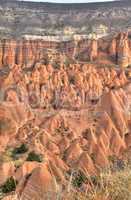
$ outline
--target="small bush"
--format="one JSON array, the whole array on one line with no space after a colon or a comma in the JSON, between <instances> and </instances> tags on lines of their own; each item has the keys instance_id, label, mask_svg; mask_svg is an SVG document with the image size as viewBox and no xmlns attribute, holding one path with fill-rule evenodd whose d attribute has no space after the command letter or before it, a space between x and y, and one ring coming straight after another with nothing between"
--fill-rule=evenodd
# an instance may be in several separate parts
<instances>
[{"instance_id":1,"label":"small bush","mask_svg":"<svg viewBox=\"0 0 131 200\"><path fill-rule=\"evenodd\" d=\"M87 179L85 175L80 171L78 173L74 174L73 181L72 183L74 187L80 188L81 187L84 182L85 184L85 182Z\"/></svg>"},{"instance_id":2,"label":"small bush","mask_svg":"<svg viewBox=\"0 0 131 200\"><path fill-rule=\"evenodd\" d=\"M33 151L29 153L27 159L27 161L31 161L42 162L42 158L40 154L37 154Z\"/></svg>"},{"instance_id":3,"label":"small bush","mask_svg":"<svg viewBox=\"0 0 131 200\"><path fill-rule=\"evenodd\" d=\"M11 177L8 179L7 180L3 186L1 186L1 191L4 193L8 193L14 191L15 191L17 183L17 181L12 177Z\"/></svg>"},{"instance_id":4,"label":"small bush","mask_svg":"<svg viewBox=\"0 0 131 200\"><path fill-rule=\"evenodd\" d=\"M28 146L27 148L26 144L21 144L21 146L14 149L12 152L13 155L18 154L23 154L27 152L28 150Z\"/></svg>"}]
</instances>

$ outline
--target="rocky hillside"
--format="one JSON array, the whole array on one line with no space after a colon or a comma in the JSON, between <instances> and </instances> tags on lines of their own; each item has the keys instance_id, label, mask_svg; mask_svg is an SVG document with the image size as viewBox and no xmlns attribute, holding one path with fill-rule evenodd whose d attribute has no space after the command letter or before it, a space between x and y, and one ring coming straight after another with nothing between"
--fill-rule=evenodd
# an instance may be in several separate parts
<instances>
[{"instance_id":1,"label":"rocky hillside","mask_svg":"<svg viewBox=\"0 0 131 200\"><path fill-rule=\"evenodd\" d=\"M130 21L131 1L123 1L106 3L84 4L73 4L69 5L41 3L33 3L10 0L11 1L0 0L0 47L0 199L7 200L105 200L130 200L131 194L131 104L131 42Z\"/></svg>"},{"instance_id":2,"label":"rocky hillside","mask_svg":"<svg viewBox=\"0 0 131 200\"><path fill-rule=\"evenodd\" d=\"M68 67L63 64L56 67L50 64L44 64L39 61L35 63L34 67L27 70L21 68L21 65L9 65L11 70L1 77L0 128L0 189L2 197L9 193L10 197L4 199L13 199L13 192L15 189L15 195L22 200L30 200L34 199L47 200L49 194L52 200L57 199L59 193L64 196L60 198L67 200L70 198L65 195L69 190L72 191L79 189L84 192L90 190L91 182L87 181L84 177L89 177L89 175L93 178L112 163L116 162L113 169L121 169L125 166L124 159L130 159L129 155L131 144L131 121L130 117L131 107L131 94L130 71L105 67L99 68L92 64L69 64Z\"/></svg>"},{"instance_id":3,"label":"rocky hillside","mask_svg":"<svg viewBox=\"0 0 131 200\"><path fill-rule=\"evenodd\" d=\"M100 35L117 32L122 30L123 31L131 28L131 18L130 14L131 10L131 4L130 0L126 0L113 2L104 3L76 4L65 4L67 5L60 4L40 3L26 2L11 0L0 0L0 37L9 37L18 38L26 34L41 35L49 35L74 34L91 34L95 32L96 34Z\"/></svg>"}]
</instances>

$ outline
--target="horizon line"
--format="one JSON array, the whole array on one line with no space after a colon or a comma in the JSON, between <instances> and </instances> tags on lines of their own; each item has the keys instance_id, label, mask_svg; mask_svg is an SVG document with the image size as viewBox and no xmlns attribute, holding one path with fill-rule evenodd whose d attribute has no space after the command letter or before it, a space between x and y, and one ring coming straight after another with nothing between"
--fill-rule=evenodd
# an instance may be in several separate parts
<instances>
[{"instance_id":1,"label":"horizon line","mask_svg":"<svg viewBox=\"0 0 131 200\"><path fill-rule=\"evenodd\" d=\"M18 1L25 2L40 3L45 3L54 4L52 3L57 4L89 4L100 3L104 3L119 2L124 2L124 0L107 0L109 1L101 0L97 0L93 2L90 1L90 0L86 2L64 2L64 3L61 1L57 2L56 0L55 1L51 0L51 1L46 0L48 1L36 0L15 0Z\"/></svg>"}]
</instances>

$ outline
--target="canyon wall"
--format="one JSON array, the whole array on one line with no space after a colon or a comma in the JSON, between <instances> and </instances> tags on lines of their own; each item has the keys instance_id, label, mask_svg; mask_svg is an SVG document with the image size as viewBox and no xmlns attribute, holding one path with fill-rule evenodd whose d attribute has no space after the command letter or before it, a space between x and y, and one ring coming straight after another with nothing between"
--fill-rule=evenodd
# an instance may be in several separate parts
<instances>
[{"instance_id":1,"label":"canyon wall","mask_svg":"<svg viewBox=\"0 0 131 200\"><path fill-rule=\"evenodd\" d=\"M111 38L103 38L96 40L95 39L91 40L87 39L75 41L72 40L68 41L58 42L54 41L34 40L28 40L24 39L16 41L14 40L1 40L0 43L0 69L4 66L9 66L10 68L15 64L27 66L35 64L38 60L41 60L45 58L44 52L48 49L54 51L55 51L59 54L64 54L69 57L73 59L75 60L73 61L88 62L96 62L104 64L113 64L118 65L121 67L128 67L131 63L131 44L130 35L127 33L120 33L120 34Z\"/></svg>"}]
</instances>

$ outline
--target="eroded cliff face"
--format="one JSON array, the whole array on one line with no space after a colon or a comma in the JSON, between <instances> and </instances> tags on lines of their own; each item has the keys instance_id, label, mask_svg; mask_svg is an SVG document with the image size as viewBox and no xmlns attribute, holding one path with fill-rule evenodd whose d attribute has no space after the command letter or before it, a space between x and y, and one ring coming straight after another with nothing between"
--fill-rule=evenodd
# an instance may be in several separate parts
<instances>
[{"instance_id":1,"label":"eroded cliff face","mask_svg":"<svg viewBox=\"0 0 131 200\"><path fill-rule=\"evenodd\" d=\"M97 39L89 40L85 40L87 39L76 41L55 42L40 40L21 40L17 41L9 40L2 40L0 44L0 67L7 66L11 67L15 64L17 64L23 66L28 66L28 67L33 65L38 61L45 59L46 55L45 57L44 51L47 49L51 51L51 50L57 52L57 54L64 54L68 57L73 59L75 61L95 62L103 64L118 65L123 68L128 67L131 63L131 46L130 35L127 33L120 33L120 34L111 38L106 38L95 40Z\"/></svg>"}]
</instances>

